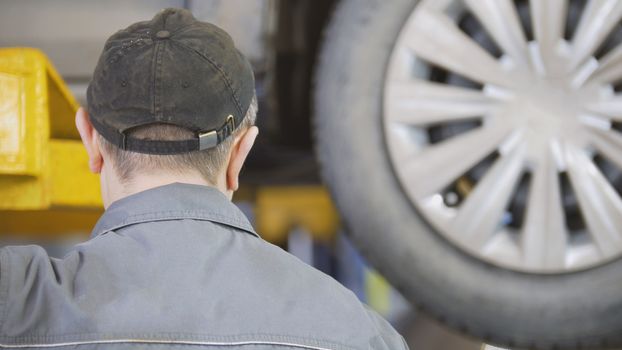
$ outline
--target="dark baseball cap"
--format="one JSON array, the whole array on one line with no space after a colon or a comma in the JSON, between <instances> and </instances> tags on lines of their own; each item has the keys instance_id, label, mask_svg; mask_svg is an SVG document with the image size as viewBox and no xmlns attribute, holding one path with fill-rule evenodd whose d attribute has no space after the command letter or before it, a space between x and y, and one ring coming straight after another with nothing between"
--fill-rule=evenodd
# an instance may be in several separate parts
<instances>
[{"instance_id":1,"label":"dark baseball cap","mask_svg":"<svg viewBox=\"0 0 622 350\"><path fill-rule=\"evenodd\" d=\"M244 56L237 50L231 37L223 30L212 24L196 20L189 10L171 8L160 11L151 21L139 22L117 32L107 40L87 91L88 110L93 127L108 141L122 149L139 153L158 154L176 154L212 148L224 141L241 123L254 95L254 78L252 68ZM127 134L134 128L155 123L162 123L183 127L195 133L196 137L186 140L174 141L136 139Z\"/></svg>"}]
</instances>

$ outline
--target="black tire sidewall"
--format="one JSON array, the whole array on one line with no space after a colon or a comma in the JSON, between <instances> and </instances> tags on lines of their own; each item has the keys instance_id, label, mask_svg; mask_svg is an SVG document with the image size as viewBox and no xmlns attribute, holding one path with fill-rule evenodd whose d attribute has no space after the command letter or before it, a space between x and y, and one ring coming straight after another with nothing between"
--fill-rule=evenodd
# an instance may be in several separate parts
<instances>
[{"instance_id":1,"label":"black tire sidewall","mask_svg":"<svg viewBox=\"0 0 622 350\"><path fill-rule=\"evenodd\" d=\"M462 252L436 233L418 214L406 196L392 169L386 145L382 117L383 90L388 61L399 32L417 4L410 0L379 1L371 0L344 0L340 4L327 31L316 77L315 96L315 133L317 154L322 167L323 175L343 216L350 235L370 262L405 296L433 316L455 328L494 342L521 347L561 347L622 345L622 261L616 261L600 267L576 273L556 275L538 275L516 272L490 265Z\"/></svg>"}]
</instances>

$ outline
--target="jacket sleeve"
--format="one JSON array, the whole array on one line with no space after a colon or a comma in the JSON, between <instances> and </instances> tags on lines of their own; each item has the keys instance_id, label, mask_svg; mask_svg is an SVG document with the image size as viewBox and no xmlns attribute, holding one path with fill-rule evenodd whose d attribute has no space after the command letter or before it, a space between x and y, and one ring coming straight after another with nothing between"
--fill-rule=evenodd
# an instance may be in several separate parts
<instances>
[{"instance_id":1,"label":"jacket sleeve","mask_svg":"<svg viewBox=\"0 0 622 350\"><path fill-rule=\"evenodd\" d=\"M50 258L46 251L40 246L32 245L28 246L7 246L0 249L0 315L2 315L0 331L0 337L7 336L21 336L26 333L33 334L46 334L54 332L56 327L65 327L79 332L83 326L87 324L84 320L74 316L71 312L80 313L79 309L73 308L72 298L74 294L73 283L73 271L58 259ZM77 266L78 259L72 259L77 263L72 265Z\"/></svg>"},{"instance_id":2,"label":"jacket sleeve","mask_svg":"<svg viewBox=\"0 0 622 350\"><path fill-rule=\"evenodd\" d=\"M376 336L371 339L369 349L372 350L410 350L404 338L384 319L374 311L368 308L367 311L369 317L373 323L377 332Z\"/></svg>"}]
</instances>

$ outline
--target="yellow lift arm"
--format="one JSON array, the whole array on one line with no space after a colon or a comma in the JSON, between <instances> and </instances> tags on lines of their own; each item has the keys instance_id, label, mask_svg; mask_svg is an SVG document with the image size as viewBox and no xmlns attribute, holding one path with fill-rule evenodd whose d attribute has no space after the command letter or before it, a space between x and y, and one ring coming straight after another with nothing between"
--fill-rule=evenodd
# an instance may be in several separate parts
<instances>
[{"instance_id":1,"label":"yellow lift arm","mask_svg":"<svg viewBox=\"0 0 622 350\"><path fill-rule=\"evenodd\" d=\"M87 225L94 224L101 211L98 177L88 171L86 152L82 147L73 121L78 104L46 56L38 50L27 48L0 49L0 234L12 233L22 235L31 232L46 232L52 235L59 232L80 231Z\"/></svg>"}]
</instances>

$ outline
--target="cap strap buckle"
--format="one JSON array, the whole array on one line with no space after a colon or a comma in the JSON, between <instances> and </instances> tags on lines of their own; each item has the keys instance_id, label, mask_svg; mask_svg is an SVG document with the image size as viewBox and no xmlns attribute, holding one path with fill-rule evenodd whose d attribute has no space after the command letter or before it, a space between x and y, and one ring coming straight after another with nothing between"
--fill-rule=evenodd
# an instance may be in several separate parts
<instances>
[{"instance_id":1,"label":"cap strap buckle","mask_svg":"<svg viewBox=\"0 0 622 350\"><path fill-rule=\"evenodd\" d=\"M203 150L207 149L212 148L218 145L218 140L217 131L213 130L211 131L199 134L199 150Z\"/></svg>"},{"instance_id":2,"label":"cap strap buckle","mask_svg":"<svg viewBox=\"0 0 622 350\"><path fill-rule=\"evenodd\" d=\"M225 139L232 134L235 129L235 121L233 116L229 115L226 120L223 126L216 130L212 130L207 132L199 133L199 150L203 150L215 147L219 144Z\"/></svg>"},{"instance_id":3,"label":"cap strap buckle","mask_svg":"<svg viewBox=\"0 0 622 350\"><path fill-rule=\"evenodd\" d=\"M233 132L235 128L235 124L234 117L230 114L227 118L223 127L222 140L223 140L233 133Z\"/></svg>"}]
</instances>

